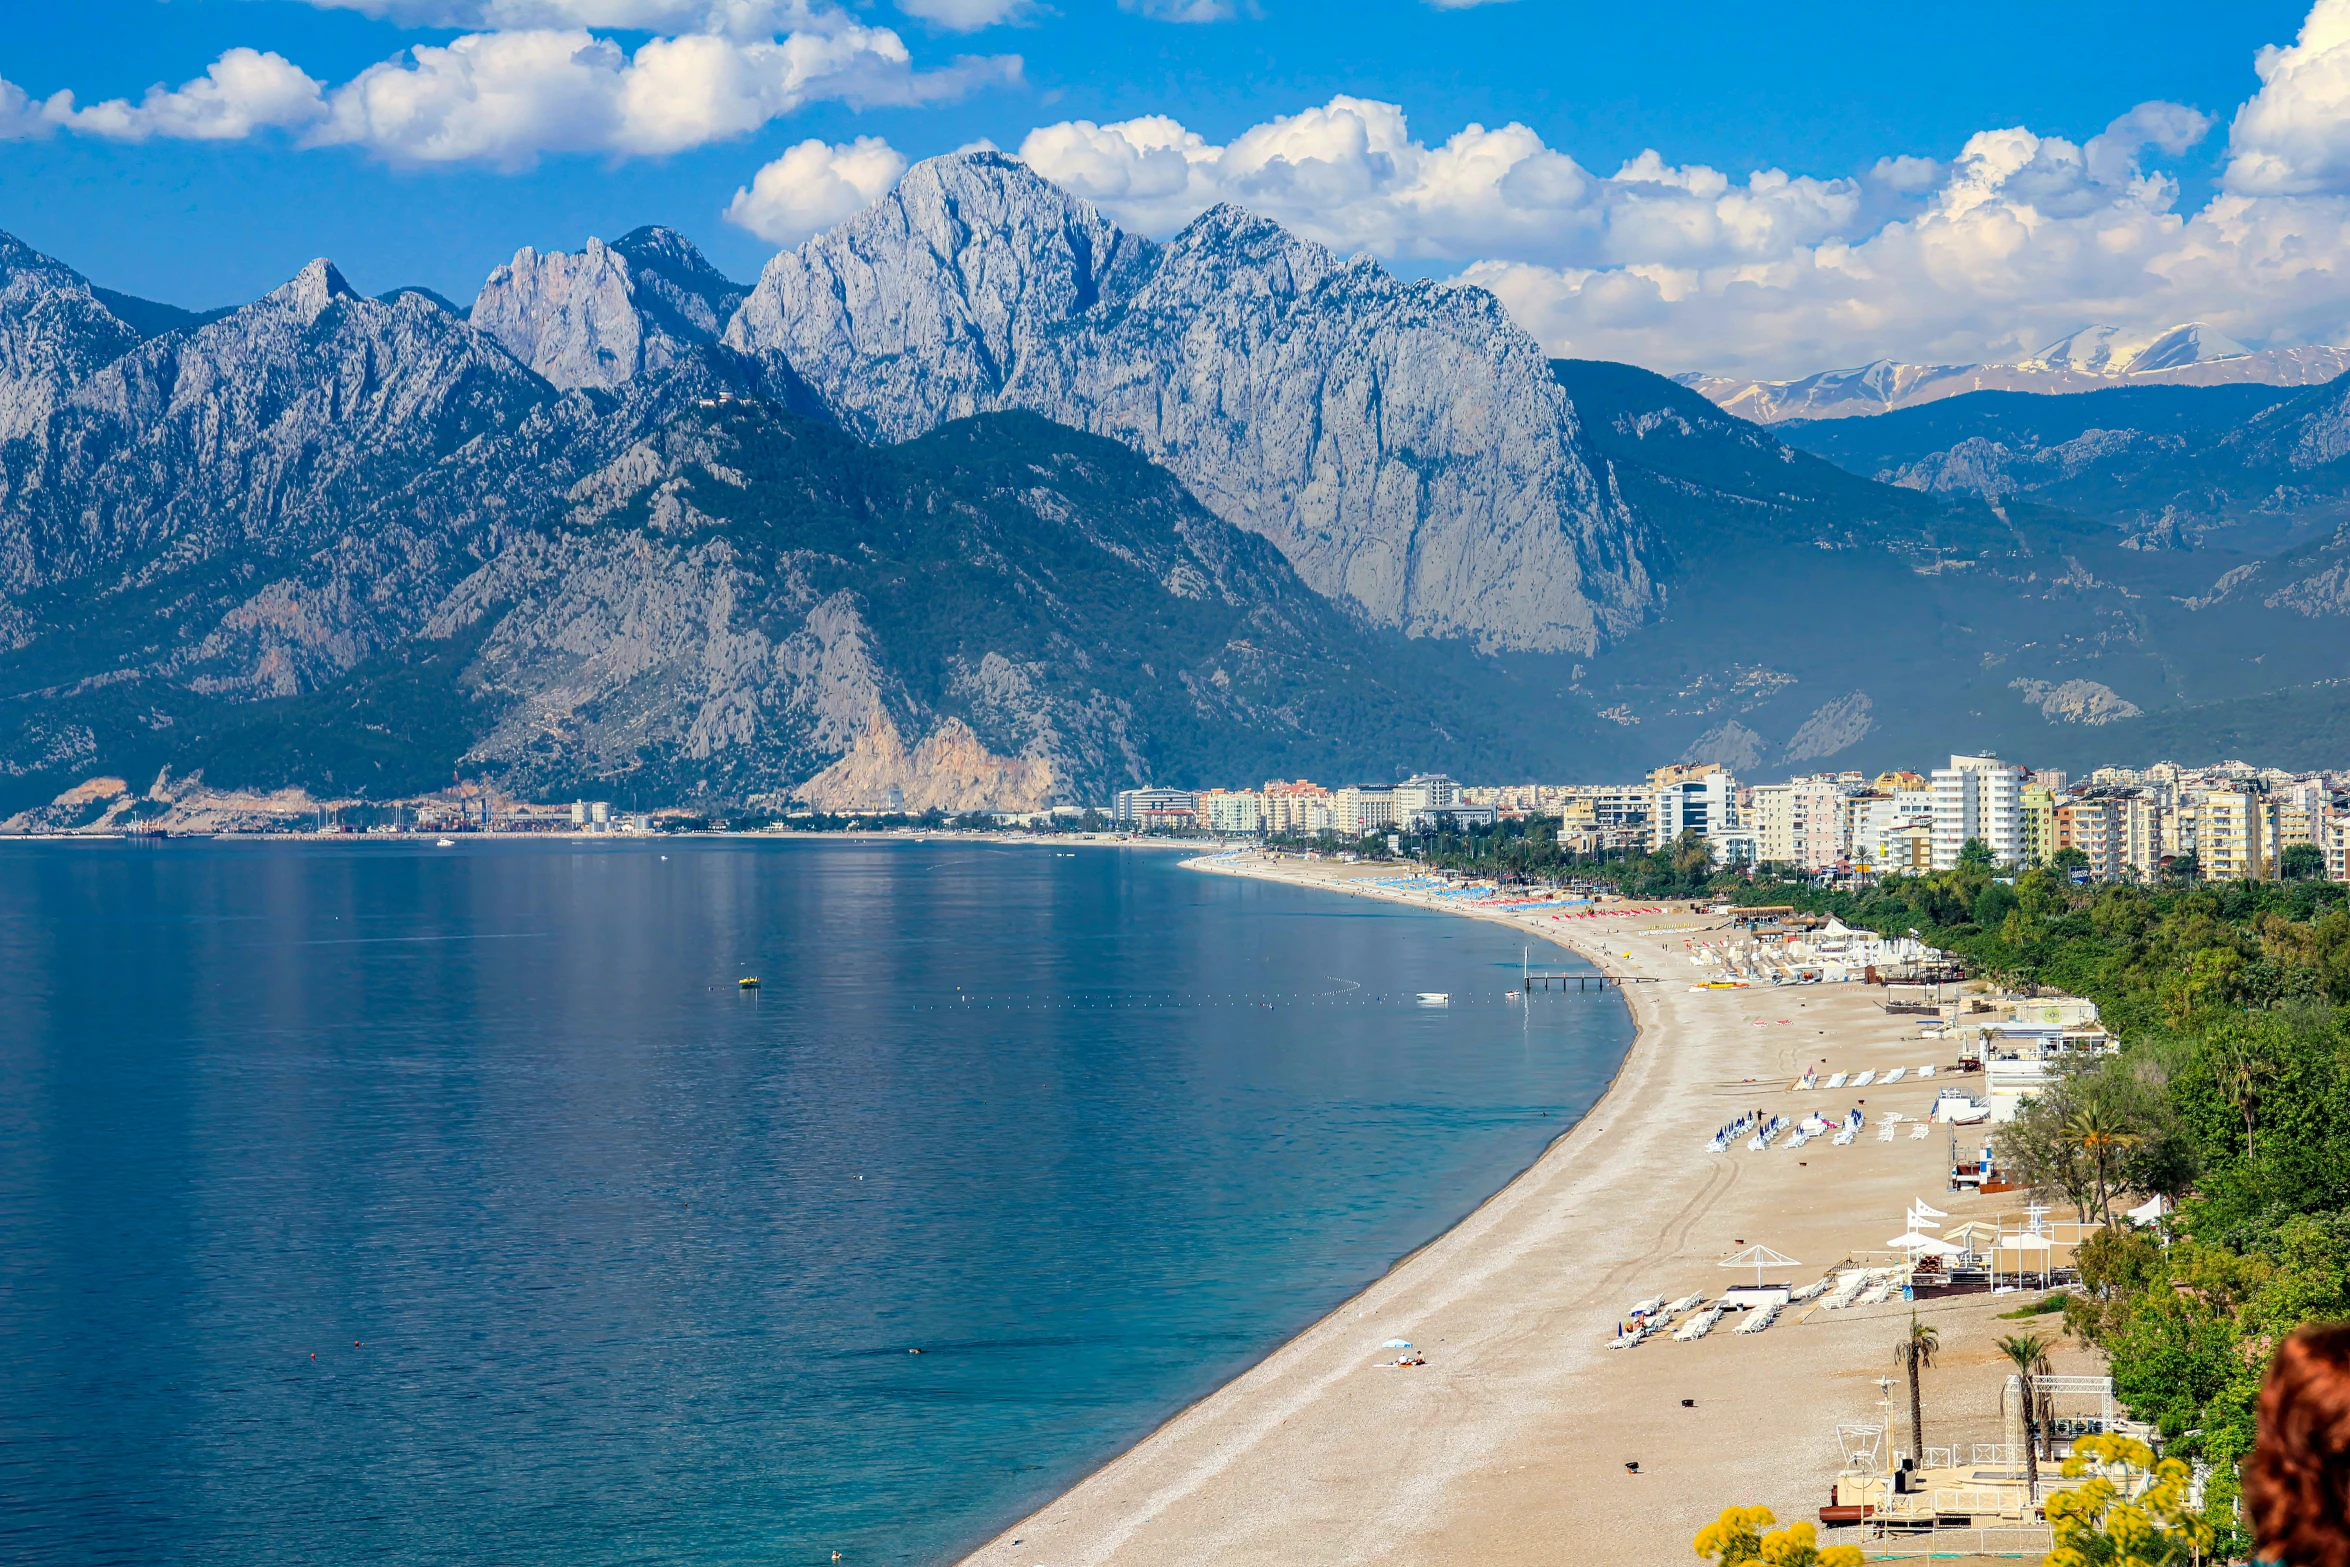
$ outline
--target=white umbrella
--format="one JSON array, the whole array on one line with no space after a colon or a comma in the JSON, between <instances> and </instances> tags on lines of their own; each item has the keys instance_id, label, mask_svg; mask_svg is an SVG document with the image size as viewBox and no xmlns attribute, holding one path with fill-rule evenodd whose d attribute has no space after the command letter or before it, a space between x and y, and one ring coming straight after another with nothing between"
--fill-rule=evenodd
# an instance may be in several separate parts
<instances>
[{"instance_id":1,"label":"white umbrella","mask_svg":"<svg viewBox=\"0 0 2350 1567\"><path fill-rule=\"evenodd\" d=\"M1941 1219L1949 1217L1947 1213L1934 1209L1921 1200L1913 1200L1911 1207L1914 1213L1936 1219Z\"/></svg>"},{"instance_id":2,"label":"white umbrella","mask_svg":"<svg viewBox=\"0 0 2350 1567\"><path fill-rule=\"evenodd\" d=\"M1764 1245L1756 1245L1722 1260L1717 1265L1722 1267L1739 1268L1750 1265L1756 1268L1758 1288L1762 1282L1761 1275L1765 1266L1800 1266L1797 1260L1783 1255Z\"/></svg>"},{"instance_id":3,"label":"white umbrella","mask_svg":"<svg viewBox=\"0 0 2350 1567\"><path fill-rule=\"evenodd\" d=\"M2029 1234L2019 1234L2002 1237L2000 1244L2004 1249L2045 1251L2051 1249L2051 1243L2046 1237Z\"/></svg>"},{"instance_id":4,"label":"white umbrella","mask_svg":"<svg viewBox=\"0 0 2350 1567\"><path fill-rule=\"evenodd\" d=\"M1912 1209L1906 1215L1906 1221L1912 1230L1928 1228L1940 1228L1938 1218L1928 1216L1926 1211Z\"/></svg>"}]
</instances>

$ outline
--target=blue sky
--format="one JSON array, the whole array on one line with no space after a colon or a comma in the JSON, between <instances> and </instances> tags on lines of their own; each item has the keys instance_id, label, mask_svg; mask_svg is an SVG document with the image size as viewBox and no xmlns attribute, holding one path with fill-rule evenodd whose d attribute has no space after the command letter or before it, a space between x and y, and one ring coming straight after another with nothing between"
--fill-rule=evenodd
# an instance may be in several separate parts
<instances>
[{"instance_id":1,"label":"blue sky","mask_svg":"<svg viewBox=\"0 0 2350 1567\"><path fill-rule=\"evenodd\" d=\"M85 0L20 11L1 68L1 225L105 284L191 306L245 300L324 253L366 290L419 282L462 300L520 244L562 249L648 221L674 225L746 280L775 248L879 193L903 162L983 140L1017 152L1136 227L1166 232L1212 199L1239 199L1343 250L1371 248L1402 272L1485 282L1551 347L1685 367L1796 371L1875 355L1987 357L2100 318L2147 329L2197 315L2253 345L2350 340L2350 287L2276 272L2278 254L2335 246L2350 229L2350 127L2337 170L2332 135L2350 54L2313 35L2286 92L2255 74L2258 51L2321 29L2308 4L2091 4L1599 6L1528 0L1450 8L1403 0L1326 7L1226 0L905 1L906 7L771 0ZM424 95L417 51L507 49L506 73L560 75L581 41L605 51L576 90L557 81L495 124L434 140L385 116ZM707 95L694 79L644 70L648 44L694 42L712 71L773 70L779 38L835 61L714 125L678 127ZM233 50L264 56L228 88L159 101ZM391 97L357 108L352 84L369 71ZM2013 268L2003 280L1959 279L1986 254ZM1469 125L1513 132L1438 156ZM1234 12L1221 21L1154 20L1175 8ZM600 81L633 95L622 127ZM2103 136L2141 104L2174 106ZM1858 254L1869 277L1838 294Z\"/></svg>"}]
</instances>

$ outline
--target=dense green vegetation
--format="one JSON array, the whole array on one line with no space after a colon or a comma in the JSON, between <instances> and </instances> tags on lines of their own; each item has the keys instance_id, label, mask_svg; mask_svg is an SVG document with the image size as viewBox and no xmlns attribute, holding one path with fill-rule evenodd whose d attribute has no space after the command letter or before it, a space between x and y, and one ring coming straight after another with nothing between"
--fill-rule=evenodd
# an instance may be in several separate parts
<instances>
[{"instance_id":1,"label":"dense green vegetation","mask_svg":"<svg viewBox=\"0 0 2350 1567\"><path fill-rule=\"evenodd\" d=\"M2228 1539L2234 1530L2235 1465L2252 1448L2256 1394L2275 1343L2302 1322L2350 1317L2350 887L2318 881L2087 887L2047 869L2004 879L1979 854L1955 870L1843 893L1763 880L1723 889L1740 900L1796 903L1890 934L1914 930L1987 976L2091 996L2123 1044L2119 1054L2084 1064L1997 1136L1998 1155L2023 1177L2088 1214L2117 1213L2153 1192L2177 1198L2177 1211L2159 1232L2120 1224L2082 1249L2083 1291L2065 1302L2066 1328L2108 1352L2119 1394L2136 1415L2159 1426L2168 1455L2211 1463L2206 1517Z\"/></svg>"}]
</instances>

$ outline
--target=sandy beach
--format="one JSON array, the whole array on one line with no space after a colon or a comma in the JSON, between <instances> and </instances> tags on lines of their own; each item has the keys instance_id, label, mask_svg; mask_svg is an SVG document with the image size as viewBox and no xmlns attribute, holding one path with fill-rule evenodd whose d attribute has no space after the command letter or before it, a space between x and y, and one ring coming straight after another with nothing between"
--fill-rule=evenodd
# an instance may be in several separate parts
<instances>
[{"instance_id":1,"label":"sandy beach","mask_svg":"<svg viewBox=\"0 0 2350 1567\"><path fill-rule=\"evenodd\" d=\"M1915 1069L1949 1057L1860 984L1701 991L1686 947L1721 922L1681 911L1580 918L1461 911L1515 925L1627 978L1639 1035L1603 1101L1511 1185L1320 1322L967 1559L987 1567L1066 1567L1110 1563L1692 1562L1691 1537L1726 1504L1764 1504L1786 1521L1815 1516L1840 1465L1836 1424L1888 1418L1882 1387L1910 1307L1794 1308L1763 1334L1732 1334L1730 1320L1694 1344L1658 1338L1621 1353L1606 1347L1621 1316L1645 1296L1715 1295L1742 1277L1717 1265L1729 1253L1760 1243L1800 1261L1765 1276L1800 1284L1885 1246L1913 1198L1965 1219L2018 1210L2018 1195L1963 1199L1945 1193L1949 1131L1880 1142L1877 1125L1888 1111L1921 1120L1936 1094ZM2026 1325L1994 1319L2029 1297L1976 1295L1925 1305L1945 1344L1925 1391L1928 1443L2000 1440L1993 1338ZM1854 1145L1707 1153L1711 1133L1746 1108L1793 1115L1860 1104L1871 1124ZM1263 876L1365 897L1393 869L1246 856L1203 863L1203 872ZM1896 1087L1793 1094L1789 1086L1808 1064L1822 1071L1910 1068ZM2069 1341L2056 1355L2060 1372L2102 1370ZM1907 1390L1893 1388L1894 1442L1907 1447ZM1394 1367L1396 1337L1417 1345L1425 1366Z\"/></svg>"}]
</instances>

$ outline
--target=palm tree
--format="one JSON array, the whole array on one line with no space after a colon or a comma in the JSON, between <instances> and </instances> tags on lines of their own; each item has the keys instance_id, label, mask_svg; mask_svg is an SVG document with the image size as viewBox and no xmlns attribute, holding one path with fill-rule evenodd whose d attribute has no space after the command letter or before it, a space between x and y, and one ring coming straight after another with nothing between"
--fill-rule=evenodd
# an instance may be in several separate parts
<instances>
[{"instance_id":1,"label":"palm tree","mask_svg":"<svg viewBox=\"0 0 2350 1567\"><path fill-rule=\"evenodd\" d=\"M1907 1333L1896 1345L1895 1360L1906 1371L1910 1400L1912 1452L1920 1468L1924 1467L1920 1373L1931 1367L1940 1346L1938 1328L1922 1323L1913 1308Z\"/></svg>"},{"instance_id":2,"label":"palm tree","mask_svg":"<svg viewBox=\"0 0 2350 1567\"><path fill-rule=\"evenodd\" d=\"M2004 1336L1996 1342L1998 1350L2015 1365L2020 1378L2025 1434L2025 1462L2027 1486L2026 1517L2029 1521L2031 1499L2037 1495L2038 1479L2037 1459L2038 1409L2034 1379L2049 1370L2048 1351L2051 1341L2035 1331Z\"/></svg>"},{"instance_id":3,"label":"palm tree","mask_svg":"<svg viewBox=\"0 0 2350 1567\"><path fill-rule=\"evenodd\" d=\"M2248 1165L2253 1159L2256 1115L2266 1084L2278 1074L2278 1066L2247 1039L2221 1046L2215 1065L2221 1092L2242 1117L2246 1128Z\"/></svg>"},{"instance_id":4,"label":"palm tree","mask_svg":"<svg viewBox=\"0 0 2350 1567\"><path fill-rule=\"evenodd\" d=\"M2099 1098L2087 1098L2065 1122L2061 1132L2065 1141L2088 1158L2094 1171L2101 1221L2110 1225L2110 1180L2112 1160L2121 1153L2143 1141L2142 1135L2130 1130L2111 1108Z\"/></svg>"}]
</instances>

